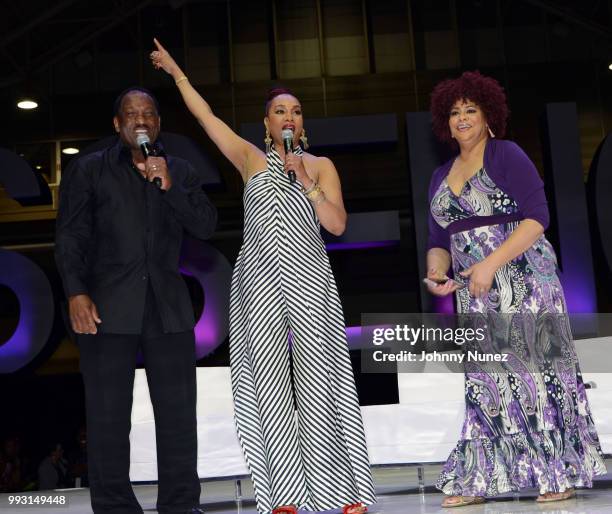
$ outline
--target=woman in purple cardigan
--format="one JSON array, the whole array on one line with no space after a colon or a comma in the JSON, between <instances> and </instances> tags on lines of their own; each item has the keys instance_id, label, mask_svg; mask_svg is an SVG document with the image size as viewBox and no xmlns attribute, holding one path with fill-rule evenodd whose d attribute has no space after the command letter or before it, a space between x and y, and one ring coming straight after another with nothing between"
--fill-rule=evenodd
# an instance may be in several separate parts
<instances>
[{"instance_id":1,"label":"woman in purple cardigan","mask_svg":"<svg viewBox=\"0 0 612 514\"><path fill-rule=\"evenodd\" d=\"M427 262L430 293L441 297L455 292L459 313L519 315L521 327L516 327L516 317L507 327L510 358L495 373L476 364L466 364L466 413L460 439L443 468L436 486L447 495L442 506L454 507L484 502L485 497L533 487L539 490L538 502L565 500L573 496L575 487L592 487L592 477L606 471L571 339L563 291L556 273L557 264L553 248L543 234L548 225L549 218L543 183L528 156L513 142L496 138L503 137L508 113L505 95L497 81L474 72L466 72L459 79L443 81L435 87L431 100L434 132L438 138L453 145L458 151L457 156L437 169L432 176L429 193L430 212ZM563 340L563 359L553 359L537 351L542 332L544 314L558 313L562 320L553 336ZM536 369L526 353L518 350L514 338L516 334L538 355ZM443 283L452 264L455 280Z\"/></svg>"}]
</instances>

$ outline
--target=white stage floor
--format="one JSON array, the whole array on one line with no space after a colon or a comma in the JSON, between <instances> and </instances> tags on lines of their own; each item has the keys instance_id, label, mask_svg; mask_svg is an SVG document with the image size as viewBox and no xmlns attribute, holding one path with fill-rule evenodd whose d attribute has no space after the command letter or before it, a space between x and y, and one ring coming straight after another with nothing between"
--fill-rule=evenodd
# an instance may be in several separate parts
<instances>
[{"instance_id":1,"label":"white stage floor","mask_svg":"<svg viewBox=\"0 0 612 514\"><path fill-rule=\"evenodd\" d=\"M409 514L413 513L426 514L440 513L479 514L546 513L553 514L608 514L612 512L612 459L608 459L606 463L610 473L597 479L595 488L590 490L578 490L578 498L550 504L538 504L534 502L536 491L527 491L519 495L489 500L486 504L455 509L443 509L439 506L444 496L428 486L425 494L419 494L417 471L416 467L394 467L373 469L380 503L370 508L371 514ZM201 507L209 514L256 514L251 485L249 480L241 480L243 501L237 504L235 500L236 485L232 480L206 482L202 484ZM86 488L61 491L68 497L69 503L67 507L39 507L9 506L7 494L0 495L0 513L5 514L20 514L26 513L57 514L63 513L78 514L92 514L88 492ZM138 485L134 487L137 497L146 513L154 513L157 490L156 485ZM440 467L436 465L427 465L424 469L424 484L432 484L437 477ZM25 494L53 494L52 490Z\"/></svg>"}]
</instances>

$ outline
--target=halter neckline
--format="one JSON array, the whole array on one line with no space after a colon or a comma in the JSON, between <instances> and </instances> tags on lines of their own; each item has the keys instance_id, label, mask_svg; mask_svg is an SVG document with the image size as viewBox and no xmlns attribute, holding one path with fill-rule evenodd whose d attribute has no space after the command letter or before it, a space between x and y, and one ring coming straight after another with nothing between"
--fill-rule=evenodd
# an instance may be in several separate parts
<instances>
[{"instance_id":1,"label":"halter neckline","mask_svg":"<svg viewBox=\"0 0 612 514\"><path fill-rule=\"evenodd\" d=\"M294 147L293 152L297 155L303 155L304 151L300 145L298 145ZM280 159L280 153L275 149L277 148L273 145L272 144L270 151L265 155L274 154L276 154Z\"/></svg>"}]
</instances>

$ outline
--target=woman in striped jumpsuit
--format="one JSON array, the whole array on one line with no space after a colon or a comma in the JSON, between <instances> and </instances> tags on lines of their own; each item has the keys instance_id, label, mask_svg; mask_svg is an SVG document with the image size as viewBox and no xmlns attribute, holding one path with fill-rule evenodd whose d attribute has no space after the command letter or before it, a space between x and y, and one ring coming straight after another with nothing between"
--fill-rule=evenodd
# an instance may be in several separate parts
<instances>
[{"instance_id":1,"label":"woman in striped jumpsuit","mask_svg":"<svg viewBox=\"0 0 612 514\"><path fill-rule=\"evenodd\" d=\"M244 239L233 274L230 311L230 360L237 432L253 482L258 511L262 513L293 513L298 508L317 511L343 507L344 513L357 514L367 511L365 505L376 501L361 416L347 344L342 310L334 279L319 229L320 224L335 235L344 232L346 218L337 171L330 160L304 153L297 143L304 133L300 102L288 90L272 90L268 99L264 121L268 151L264 153L237 135L214 114L167 52L156 42L158 49L151 54L153 64L172 75L187 106L211 139L239 171L245 183L244 197L245 215ZM285 154L281 132L292 129L294 153ZM296 180L292 182L287 174L294 170Z\"/></svg>"}]
</instances>

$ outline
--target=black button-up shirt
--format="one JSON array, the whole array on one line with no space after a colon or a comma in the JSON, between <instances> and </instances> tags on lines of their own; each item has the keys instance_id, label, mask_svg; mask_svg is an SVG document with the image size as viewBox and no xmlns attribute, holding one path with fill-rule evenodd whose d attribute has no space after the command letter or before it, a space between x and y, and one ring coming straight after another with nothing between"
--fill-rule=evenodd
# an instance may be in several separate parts
<instances>
[{"instance_id":1,"label":"black button-up shirt","mask_svg":"<svg viewBox=\"0 0 612 514\"><path fill-rule=\"evenodd\" d=\"M80 294L89 294L96 306L102 322L98 327L98 331L107 333L138 334L141 330L146 293L150 283L165 332L178 332L192 329L194 325L193 310L187 288L179 272L179 257L184 229L197 238L210 238L216 224L216 210L203 191L200 176L186 160L170 156L166 157L173 186L164 193L145 179L133 165L130 150L119 141L114 147L82 157L67 170L61 181L56 233L56 262L68 297Z\"/></svg>"}]
</instances>

